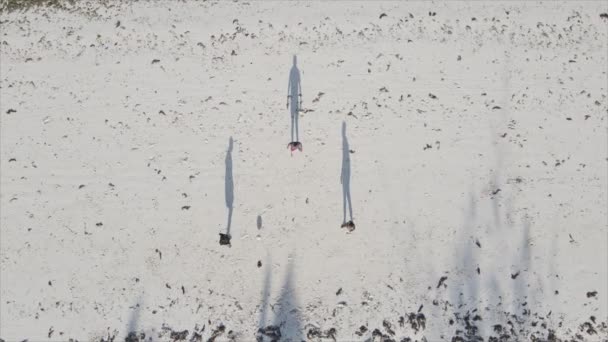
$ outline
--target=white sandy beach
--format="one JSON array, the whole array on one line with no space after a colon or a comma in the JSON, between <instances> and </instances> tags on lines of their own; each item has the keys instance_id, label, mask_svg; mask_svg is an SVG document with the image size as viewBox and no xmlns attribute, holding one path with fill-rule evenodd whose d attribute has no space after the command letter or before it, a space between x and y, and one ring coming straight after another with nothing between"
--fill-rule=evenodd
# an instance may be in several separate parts
<instances>
[{"instance_id":1,"label":"white sandy beach","mask_svg":"<svg viewBox=\"0 0 608 342\"><path fill-rule=\"evenodd\" d=\"M385 2L189 1L83 2L65 9L49 8L2 12L0 28L0 336L5 341L178 341L408 341L566 341L608 341L608 13L606 1L504 2ZM286 108L288 82L294 55L301 78L302 110L299 114L299 138L304 150L290 152L290 110ZM343 190L350 191L355 229L351 234L344 227ZM219 233L226 233L230 203L233 207L230 224L231 246L219 245ZM350 158L347 186L340 183L344 157ZM343 122L349 151L344 152Z\"/></svg>"}]
</instances>

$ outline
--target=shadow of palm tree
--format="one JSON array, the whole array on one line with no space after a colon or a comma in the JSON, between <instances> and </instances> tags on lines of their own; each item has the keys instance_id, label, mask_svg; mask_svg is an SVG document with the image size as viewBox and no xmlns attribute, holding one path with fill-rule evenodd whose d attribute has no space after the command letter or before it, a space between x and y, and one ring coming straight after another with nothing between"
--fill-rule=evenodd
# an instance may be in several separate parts
<instances>
[{"instance_id":1,"label":"shadow of palm tree","mask_svg":"<svg viewBox=\"0 0 608 342\"><path fill-rule=\"evenodd\" d=\"M228 209L227 225L226 234L220 233L220 245L226 245L231 246L230 242L231 238L231 224L233 211L234 197L233 167L232 157L233 143L233 138L230 136L228 149L226 153L225 162L225 202Z\"/></svg>"}]
</instances>

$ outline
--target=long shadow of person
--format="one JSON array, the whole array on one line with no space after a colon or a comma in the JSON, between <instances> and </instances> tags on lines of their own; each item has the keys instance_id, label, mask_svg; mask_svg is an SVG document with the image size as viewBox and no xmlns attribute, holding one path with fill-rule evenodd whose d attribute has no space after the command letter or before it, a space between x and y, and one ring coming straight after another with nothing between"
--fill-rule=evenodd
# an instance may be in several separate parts
<instances>
[{"instance_id":1,"label":"long shadow of person","mask_svg":"<svg viewBox=\"0 0 608 342\"><path fill-rule=\"evenodd\" d=\"M343 222L342 227L347 229L350 233L355 229L355 225L353 221L352 206L350 190L350 176L351 172L350 155L350 151L349 146L348 139L346 135L346 124L343 120L342 127L342 159L341 180L343 195ZM348 203L350 221L346 222L346 209Z\"/></svg>"},{"instance_id":2,"label":"long shadow of person","mask_svg":"<svg viewBox=\"0 0 608 342\"><path fill-rule=\"evenodd\" d=\"M301 83L300 72L297 66L297 56L293 55L293 64L289 76L287 96L287 108L290 109L291 119L291 141L289 145L293 152L293 150L302 148L301 144L299 141L299 129L298 124L299 112L301 108L302 100ZM295 141L294 138L294 132L295 134Z\"/></svg>"},{"instance_id":3,"label":"long shadow of person","mask_svg":"<svg viewBox=\"0 0 608 342\"><path fill-rule=\"evenodd\" d=\"M304 340L297 296L295 287L294 274L293 256L290 255L285 278L282 287L280 295L275 305L270 305L270 294L271 264L267 258L266 269L260 315L258 325L258 330L256 334L256 342L277 342L281 341L286 342L299 342ZM268 307L270 307L274 313L274 318L272 324L266 325Z\"/></svg>"},{"instance_id":4,"label":"long shadow of person","mask_svg":"<svg viewBox=\"0 0 608 342\"><path fill-rule=\"evenodd\" d=\"M280 328L271 325L267 327L267 313L268 309L271 305L270 301L271 301L270 295L271 289L271 262L267 256L266 262L262 296L260 313L258 323L258 330L256 334L256 341L260 342L264 342L264 336L276 339L280 339Z\"/></svg>"},{"instance_id":5,"label":"long shadow of person","mask_svg":"<svg viewBox=\"0 0 608 342\"><path fill-rule=\"evenodd\" d=\"M234 138L230 137L229 142L229 146L226 154L225 161L225 197L226 205L228 209L228 213L226 233L220 233L220 245L226 245L231 246L230 240L231 236L230 232L233 209L234 196L234 192L232 156L233 144L233 139Z\"/></svg>"},{"instance_id":6,"label":"long shadow of person","mask_svg":"<svg viewBox=\"0 0 608 342\"><path fill-rule=\"evenodd\" d=\"M144 331L139 332L137 331L139 323L141 307L143 306L141 295L137 300L128 322L125 340L127 342L132 342L141 341L145 340L146 334Z\"/></svg>"},{"instance_id":7,"label":"long shadow of person","mask_svg":"<svg viewBox=\"0 0 608 342\"><path fill-rule=\"evenodd\" d=\"M278 301L279 308L275 315L273 325L280 328L280 341L286 341L299 342L304 340L296 291L295 287L294 274L293 256L291 256L287 266L287 270L285 278Z\"/></svg>"}]
</instances>

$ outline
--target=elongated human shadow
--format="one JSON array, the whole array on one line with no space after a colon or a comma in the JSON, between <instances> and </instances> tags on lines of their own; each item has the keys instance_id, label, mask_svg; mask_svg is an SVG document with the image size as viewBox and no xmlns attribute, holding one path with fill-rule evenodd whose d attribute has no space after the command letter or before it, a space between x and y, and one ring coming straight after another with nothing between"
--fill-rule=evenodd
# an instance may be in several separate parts
<instances>
[{"instance_id":1,"label":"elongated human shadow","mask_svg":"<svg viewBox=\"0 0 608 342\"><path fill-rule=\"evenodd\" d=\"M350 159L350 150L347 136L346 135L346 124L344 121L342 124L342 156L341 181L343 196L343 224L346 224L346 209L348 204L350 221L353 221L352 205L350 187L351 164Z\"/></svg>"},{"instance_id":2,"label":"elongated human shadow","mask_svg":"<svg viewBox=\"0 0 608 342\"><path fill-rule=\"evenodd\" d=\"M299 310L294 286L293 265L291 260L287 266L287 271L280 295L276 303L272 306L270 297L271 289L271 264L267 257L263 288L260 313L258 321L258 330L256 333L256 342L267 342L290 341L297 342L304 341L302 329L302 325L300 321ZM268 314L268 307L270 307L274 314L274 318L271 324L267 324Z\"/></svg>"},{"instance_id":3,"label":"elongated human shadow","mask_svg":"<svg viewBox=\"0 0 608 342\"><path fill-rule=\"evenodd\" d=\"M226 153L225 162L225 203L228 210L227 226L225 234L220 233L220 245L226 245L230 246L231 232L231 224L233 211L234 197L233 167L232 157L233 143L233 138L230 136L228 149Z\"/></svg>"},{"instance_id":4,"label":"elongated human shadow","mask_svg":"<svg viewBox=\"0 0 608 342\"><path fill-rule=\"evenodd\" d=\"M258 322L258 329L264 329L266 326L267 314L267 310L270 304L271 280L271 263L269 258L267 257L265 261L265 273L264 277L263 290L261 302L261 307L260 314Z\"/></svg>"},{"instance_id":5,"label":"elongated human shadow","mask_svg":"<svg viewBox=\"0 0 608 342\"><path fill-rule=\"evenodd\" d=\"M275 317L273 325L281 327L281 341L288 341L299 342L305 340L302 331L302 325L299 316L299 311L296 293L294 286L293 255L291 256L287 268L285 279L282 286L281 293L278 300L279 309L275 313Z\"/></svg>"},{"instance_id":6,"label":"elongated human shadow","mask_svg":"<svg viewBox=\"0 0 608 342\"><path fill-rule=\"evenodd\" d=\"M146 336L145 332L138 332L138 327L140 318L140 313L143 303L141 295L137 300L134 307L128 322L126 333L125 341L128 342L141 341L145 340Z\"/></svg>"},{"instance_id":7,"label":"elongated human shadow","mask_svg":"<svg viewBox=\"0 0 608 342\"><path fill-rule=\"evenodd\" d=\"M302 95L301 88L301 81L300 72L297 66L297 56L293 55L293 64L290 71L289 76L288 88L287 95L287 108L290 109L291 121L291 142L299 142L299 135L298 122L299 112L301 108L301 99ZM294 138L294 131L295 133L295 141Z\"/></svg>"}]
</instances>

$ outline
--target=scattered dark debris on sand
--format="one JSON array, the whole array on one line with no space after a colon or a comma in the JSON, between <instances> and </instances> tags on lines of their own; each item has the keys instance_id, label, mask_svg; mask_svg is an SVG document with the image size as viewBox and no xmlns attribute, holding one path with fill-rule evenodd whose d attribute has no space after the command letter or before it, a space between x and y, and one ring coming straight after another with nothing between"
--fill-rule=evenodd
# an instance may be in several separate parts
<instances>
[{"instance_id":1,"label":"scattered dark debris on sand","mask_svg":"<svg viewBox=\"0 0 608 342\"><path fill-rule=\"evenodd\" d=\"M6 112L6 114L16 113L17 111L15 109L9 108Z\"/></svg>"},{"instance_id":2,"label":"scattered dark debris on sand","mask_svg":"<svg viewBox=\"0 0 608 342\"><path fill-rule=\"evenodd\" d=\"M155 64L160 62L160 59L153 59L151 63L151 64Z\"/></svg>"},{"instance_id":3,"label":"scattered dark debris on sand","mask_svg":"<svg viewBox=\"0 0 608 342\"><path fill-rule=\"evenodd\" d=\"M597 291L590 291L586 293L587 298L589 298L596 297L597 295Z\"/></svg>"},{"instance_id":4,"label":"scattered dark debris on sand","mask_svg":"<svg viewBox=\"0 0 608 342\"><path fill-rule=\"evenodd\" d=\"M229 234L219 233L220 237L219 243L221 244L219 245L228 245L230 248L231 246L231 241L230 243L231 237Z\"/></svg>"},{"instance_id":5,"label":"scattered dark debris on sand","mask_svg":"<svg viewBox=\"0 0 608 342\"><path fill-rule=\"evenodd\" d=\"M188 330L184 330L180 332L176 331L171 331L170 336L170 338L174 341L182 341L186 340L187 336L188 336L189 332Z\"/></svg>"},{"instance_id":6,"label":"scattered dark debris on sand","mask_svg":"<svg viewBox=\"0 0 608 342\"><path fill-rule=\"evenodd\" d=\"M216 338L217 338L222 335L223 335L226 329L224 325L222 324L220 324L212 333L211 337L206 341L209 342L214 342Z\"/></svg>"},{"instance_id":7,"label":"scattered dark debris on sand","mask_svg":"<svg viewBox=\"0 0 608 342\"><path fill-rule=\"evenodd\" d=\"M520 272L519 271L514 274L511 274L511 279L515 279L519 276Z\"/></svg>"},{"instance_id":8,"label":"scattered dark debris on sand","mask_svg":"<svg viewBox=\"0 0 608 342\"><path fill-rule=\"evenodd\" d=\"M601 13L600 16L600 18L608 20L608 13Z\"/></svg>"},{"instance_id":9,"label":"scattered dark debris on sand","mask_svg":"<svg viewBox=\"0 0 608 342\"><path fill-rule=\"evenodd\" d=\"M425 330L426 326L426 318L424 314L422 313L409 313L411 314L407 315L410 326L415 332L417 332L421 330Z\"/></svg>"},{"instance_id":10,"label":"scattered dark debris on sand","mask_svg":"<svg viewBox=\"0 0 608 342\"><path fill-rule=\"evenodd\" d=\"M188 205L184 205L186 206L182 206L181 209L184 210L189 210L190 208L190 206Z\"/></svg>"},{"instance_id":11,"label":"scattered dark debris on sand","mask_svg":"<svg viewBox=\"0 0 608 342\"><path fill-rule=\"evenodd\" d=\"M126 338L125 337L125 342L136 342L145 341L146 337L145 333L142 332L138 334L139 333L135 332L131 331L133 332L129 332Z\"/></svg>"},{"instance_id":12,"label":"scattered dark debris on sand","mask_svg":"<svg viewBox=\"0 0 608 342\"><path fill-rule=\"evenodd\" d=\"M10 157L9 162L16 162L17 161L16 158L11 158Z\"/></svg>"},{"instance_id":13,"label":"scattered dark debris on sand","mask_svg":"<svg viewBox=\"0 0 608 342\"><path fill-rule=\"evenodd\" d=\"M382 324L386 331L389 335L393 336L395 335L395 331L392 328L392 326L390 322L386 320L383 320Z\"/></svg>"},{"instance_id":14,"label":"scattered dark debris on sand","mask_svg":"<svg viewBox=\"0 0 608 342\"><path fill-rule=\"evenodd\" d=\"M379 19L381 19L387 16L387 14L385 13L381 13L379 17Z\"/></svg>"},{"instance_id":15,"label":"scattered dark debris on sand","mask_svg":"<svg viewBox=\"0 0 608 342\"><path fill-rule=\"evenodd\" d=\"M443 300L446 322L453 330L453 334L444 336L446 341L459 342L480 342L484 341L493 342L522 341L526 340L555 342L568 341L584 341L593 336L600 336L608 334L608 323L599 321L595 316L590 316L588 320L580 322L577 329L565 331L565 336L558 336L554 327L562 327L563 322L550 320L551 312L540 314L533 312L526 307L521 315L514 314L506 311L496 311L491 321L485 322L491 329L487 332L491 336L483 336L479 324L485 320L481 315L481 310L486 311L490 308L480 309L476 308L468 309L458 305L458 311L451 311L457 307ZM383 319L382 326L374 329L368 328L367 324L362 325L353 333L365 341L372 342L384 342L427 341L426 337L422 335L426 329L427 319L421 311L424 305L422 303L417 312L410 312L398 317L398 326L394 326L389 319ZM141 342L160 339L175 342L179 341L198 342L203 342L204 324L201 329L198 324L192 329L183 329L175 330L164 324L157 335L148 336L143 332L131 331L125 339L126 342ZM334 327L324 330L311 323L305 325L300 333L305 334L307 341L338 341L337 331ZM255 334L256 342L277 342L287 340L281 325L270 325L265 327L260 327ZM218 340L237 341L241 335L231 330L227 330L224 324L220 324L205 342L214 342ZM100 342L116 342L115 337L108 335L108 339L102 338ZM497 307L503 307L500 302ZM49 333L53 330L52 326Z\"/></svg>"},{"instance_id":16,"label":"scattered dark debris on sand","mask_svg":"<svg viewBox=\"0 0 608 342\"><path fill-rule=\"evenodd\" d=\"M446 287L448 286L443 283L449 278L446 276L442 276L440 279L436 288L440 288L443 284L445 288Z\"/></svg>"},{"instance_id":17,"label":"scattered dark debris on sand","mask_svg":"<svg viewBox=\"0 0 608 342\"><path fill-rule=\"evenodd\" d=\"M367 332L368 330L367 326L361 325L357 331L355 333L356 335L361 336Z\"/></svg>"},{"instance_id":18,"label":"scattered dark debris on sand","mask_svg":"<svg viewBox=\"0 0 608 342\"><path fill-rule=\"evenodd\" d=\"M342 292L342 288L339 288L336 293L336 296L340 295Z\"/></svg>"},{"instance_id":19,"label":"scattered dark debris on sand","mask_svg":"<svg viewBox=\"0 0 608 342\"><path fill-rule=\"evenodd\" d=\"M383 341L387 342L389 341L393 341L390 337L390 336L384 334L378 329L374 329L372 332L372 340L375 341L380 340L378 341Z\"/></svg>"},{"instance_id":20,"label":"scattered dark debris on sand","mask_svg":"<svg viewBox=\"0 0 608 342\"><path fill-rule=\"evenodd\" d=\"M437 96L431 93L429 93L428 96L432 99L437 99Z\"/></svg>"},{"instance_id":21,"label":"scattered dark debris on sand","mask_svg":"<svg viewBox=\"0 0 608 342\"><path fill-rule=\"evenodd\" d=\"M584 322L579 328L580 331L585 332L589 335L593 335L598 333L597 332L594 328L592 324L589 322Z\"/></svg>"},{"instance_id":22,"label":"scattered dark debris on sand","mask_svg":"<svg viewBox=\"0 0 608 342\"><path fill-rule=\"evenodd\" d=\"M257 266L259 268L263 267L262 266L262 262L259 260L258 259Z\"/></svg>"},{"instance_id":23,"label":"scattered dark debris on sand","mask_svg":"<svg viewBox=\"0 0 608 342\"><path fill-rule=\"evenodd\" d=\"M502 190L499 188L497 189L493 191L492 190L492 195L496 195Z\"/></svg>"},{"instance_id":24,"label":"scattered dark debris on sand","mask_svg":"<svg viewBox=\"0 0 608 342\"><path fill-rule=\"evenodd\" d=\"M306 335L309 340L318 339L326 339L331 338L333 341L337 341L336 336L337 332L335 328L331 328L324 331L322 331L317 327L312 326L308 330Z\"/></svg>"},{"instance_id":25,"label":"scattered dark debris on sand","mask_svg":"<svg viewBox=\"0 0 608 342\"><path fill-rule=\"evenodd\" d=\"M269 326L261 328L259 328L257 333L256 336L256 340L260 342L264 341L263 340L264 335L265 336L269 338L273 341L279 341L282 335L281 334L280 327L275 325L269 325Z\"/></svg>"},{"instance_id":26,"label":"scattered dark debris on sand","mask_svg":"<svg viewBox=\"0 0 608 342\"><path fill-rule=\"evenodd\" d=\"M201 342L203 341L202 334L198 332L194 331L189 341L190 342Z\"/></svg>"},{"instance_id":27,"label":"scattered dark debris on sand","mask_svg":"<svg viewBox=\"0 0 608 342\"><path fill-rule=\"evenodd\" d=\"M318 102L325 93L321 92L319 92L316 97L312 100L312 103L314 103Z\"/></svg>"}]
</instances>

